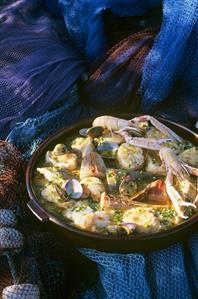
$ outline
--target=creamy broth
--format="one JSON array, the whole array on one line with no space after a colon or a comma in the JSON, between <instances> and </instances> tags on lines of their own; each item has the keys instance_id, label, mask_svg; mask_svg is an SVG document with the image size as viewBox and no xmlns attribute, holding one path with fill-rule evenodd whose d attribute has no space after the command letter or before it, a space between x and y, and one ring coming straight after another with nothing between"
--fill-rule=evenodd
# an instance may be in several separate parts
<instances>
[{"instance_id":1,"label":"creamy broth","mask_svg":"<svg viewBox=\"0 0 198 299\"><path fill-rule=\"evenodd\" d=\"M166 230L187 220L196 212L198 149L186 140L170 140L168 133L153 126L149 121L136 123L136 128L140 128L141 136L133 136L134 132L128 131L127 135L116 132L106 126L101 128L96 126L89 130L85 129L78 134L66 138L45 154L45 158L37 167L34 179L34 184L37 195L42 205L49 211L61 219L83 230L110 235L148 234Z\"/></svg>"}]
</instances>

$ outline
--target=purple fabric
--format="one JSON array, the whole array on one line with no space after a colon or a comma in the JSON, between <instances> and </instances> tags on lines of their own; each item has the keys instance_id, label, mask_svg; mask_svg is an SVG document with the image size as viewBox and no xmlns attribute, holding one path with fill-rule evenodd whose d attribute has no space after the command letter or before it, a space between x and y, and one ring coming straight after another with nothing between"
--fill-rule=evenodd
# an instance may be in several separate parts
<instances>
[{"instance_id":1,"label":"purple fabric","mask_svg":"<svg viewBox=\"0 0 198 299\"><path fill-rule=\"evenodd\" d=\"M19 0L17 1L3 1L0 5L0 109L0 137L4 138L17 121L21 121L32 116L37 116L43 113L55 103L66 96L74 83L86 69L85 63L79 56L71 42L65 29L64 22L62 19L55 19L48 13L44 10L41 0Z\"/></svg>"}]
</instances>

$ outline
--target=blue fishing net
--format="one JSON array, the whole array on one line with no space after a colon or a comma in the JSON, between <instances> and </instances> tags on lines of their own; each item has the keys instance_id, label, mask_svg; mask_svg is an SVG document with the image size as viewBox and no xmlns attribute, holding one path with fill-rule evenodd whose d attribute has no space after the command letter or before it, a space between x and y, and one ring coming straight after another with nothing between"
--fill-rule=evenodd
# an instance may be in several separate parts
<instances>
[{"instance_id":1,"label":"blue fishing net","mask_svg":"<svg viewBox=\"0 0 198 299\"><path fill-rule=\"evenodd\" d=\"M44 8L41 0L22 0L14 1L9 0L5 1L0 1L0 96L0 138L4 138L10 130L17 122L26 120L28 117L41 115L59 101L67 96L70 89L84 71L86 67L85 63L76 51L66 31L63 20L53 18Z\"/></svg>"},{"instance_id":2,"label":"blue fishing net","mask_svg":"<svg viewBox=\"0 0 198 299\"><path fill-rule=\"evenodd\" d=\"M198 1L182 0L175 1L171 0L163 0L163 18L160 31L155 40L155 42L145 61L142 78L141 88L142 98L142 107L145 112L151 111L153 107L158 107L158 109L178 120L185 121L188 117L195 120L198 116L198 78L197 74L198 66ZM164 103L164 99L167 99Z\"/></svg>"},{"instance_id":3,"label":"blue fishing net","mask_svg":"<svg viewBox=\"0 0 198 299\"><path fill-rule=\"evenodd\" d=\"M50 135L54 133L59 129L65 126L73 124L81 119L81 120L93 117L102 112L96 110L92 107L87 106L79 102L79 97L77 85L74 85L70 91L67 98L65 98L59 106L37 117L29 118L24 122L17 123L14 128L7 137L7 141L16 145L21 151L25 159L29 159L44 139Z\"/></svg>"},{"instance_id":4,"label":"blue fishing net","mask_svg":"<svg viewBox=\"0 0 198 299\"><path fill-rule=\"evenodd\" d=\"M121 299L148 299L152 298L167 299L193 299L198 298L198 234L196 234L187 241L187 243L174 245L166 249L153 252L146 254L117 254L101 252L89 249L83 249L80 251L88 257L88 258L97 263L99 274L99 282L95 287L82 293L78 298L94 299L98 298L105 299Z\"/></svg>"}]
</instances>

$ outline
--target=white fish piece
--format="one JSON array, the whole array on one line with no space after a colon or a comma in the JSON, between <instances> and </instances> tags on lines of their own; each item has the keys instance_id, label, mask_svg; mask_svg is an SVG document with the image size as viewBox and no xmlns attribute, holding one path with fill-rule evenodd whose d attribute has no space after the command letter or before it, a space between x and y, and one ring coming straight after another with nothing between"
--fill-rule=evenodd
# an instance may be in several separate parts
<instances>
[{"instance_id":1,"label":"white fish piece","mask_svg":"<svg viewBox=\"0 0 198 299\"><path fill-rule=\"evenodd\" d=\"M117 158L120 166L125 169L136 170L140 169L143 166L144 162L144 154L142 149L138 147L131 145L126 144L128 143L124 143L120 145L120 146L117 153Z\"/></svg>"},{"instance_id":2,"label":"white fish piece","mask_svg":"<svg viewBox=\"0 0 198 299\"><path fill-rule=\"evenodd\" d=\"M52 167L43 167L41 168L37 168L37 171L44 176L47 180L47 181L56 183L57 185L61 186L61 187L65 185L66 180L69 179L69 175L68 177L67 173L60 173L57 171Z\"/></svg>"},{"instance_id":3,"label":"white fish piece","mask_svg":"<svg viewBox=\"0 0 198 299\"><path fill-rule=\"evenodd\" d=\"M94 225L98 228L106 228L110 223L110 217L109 213L108 213L104 211L98 211L94 213L93 224Z\"/></svg>"},{"instance_id":4,"label":"white fish piece","mask_svg":"<svg viewBox=\"0 0 198 299\"><path fill-rule=\"evenodd\" d=\"M77 168L78 160L78 158L76 154L74 153L65 153L60 155L56 155L52 152L48 151L45 158L46 163L49 163L56 167L60 168L64 168L68 170L73 170Z\"/></svg>"},{"instance_id":5,"label":"white fish piece","mask_svg":"<svg viewBox=\"0 0 198 299\"><path fill-rule=\"evenodd\" d=\"M43 174L46 179L51 182L52 181L56 179L57 178L57 174L54 172L52 167L43 167L41 168L37 168L37 171L41 174Z\"/></svg>"},{"instance_id":6,"label":"white fish piece","mask_svg":"<svg viewBox=\"0 0 198 299\"><path fill-rule=\"evenodd\" d=\"M71 209L69 209L64 212L63 211L63 215L72 221L73 221L76 226L83 229L90 230L92 226L93 223L94 213L93 209L88 206L87 205L86 207L82 201L80 201L76 207Z\"/></svg>"},{"instance_id":7,"label":"white fish piece","mask_svg":"<svg viewBox=\"0 0 198 299\"><path fill-rule=\"evenodd\" d=\"M154 211L152 208L148 208L138 207L137 208L133 208L127 211L123 214L123 223L130 223L134 225L137 232L142 233L155 233L159 231L160 231L161 226L158 218L155 216Z\"/></svg>"},{"instance_id":8,"label":"white fish piece","mask_svg":"<svg viewBox=\"0 0 198 299\"><path fill-rule=\"evenodd\" d=\"M41 192L41 196L47 201L50 202L59 203L60 201L60 197L55 186L51 184L47 185Z\"/></svg>"},{"instance_id":9,"label":"white fish piece","mask_svg":"<svg viewBox=\"0 0 198 299\"><path fill-rule=\"evenodd\" d=\"M81 137L77 137L72 141L71 146L72 150L82 155L83 158L86 154L87 154L95 151L95 147L93 143L93 139L89 137L85 138Z\"/></svg>"},{"instance_id":10,"label":"white fish piece","mask_svg":"<svg viewBox=\"0 0 198 299\"><path fill-rule=\"evenodd\" d=\"M100 201L101 194L104 192L105 192L105 188L104 184L99 178L95 177L88 177L83 179L82 179L80 183L84 188L84 186L88 188L90 192L90 194L93 200L97 202L98 201Z\"/></svg>"}]
</instances>

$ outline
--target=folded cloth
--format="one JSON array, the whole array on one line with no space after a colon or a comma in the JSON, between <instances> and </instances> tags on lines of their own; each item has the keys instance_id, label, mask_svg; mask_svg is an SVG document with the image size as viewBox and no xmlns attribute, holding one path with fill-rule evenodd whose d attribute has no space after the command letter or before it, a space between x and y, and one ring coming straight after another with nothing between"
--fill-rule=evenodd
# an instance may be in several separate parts
<instances>
[{"instance_id":1,"label":"folded cloth","mask_svg":"<svg viewBox=\"0 0 198 299\"><path fill-rule=\"evenodd\" d=\"M29 159L40 144L41 142L51 134L55 133L57 130L65 126L73 124L78 121L83 119L87 119L102 113L100 109L96 109L92 106L89 106L79 101L78 86L74 85L69 94L58 106L50 110L39 116L26 119L26 121L22 122L16 124L12 131L8 135L6 140L15 145L22 151L24 159Z\"/></svg>"},{"instance_id":2,"label":"folded cloth","mask_svg":"<svg viewBox=\"0 0 198 299\"><path fill-rule=\"evenodd\" d=\"M162 0L149 0L151 1L143 0L76 0L72 1L68 0L59 0L59 5L65 20L66 26L68 31L74 42L77 46L80 51L91 61L104 54L107 49L108 42L105 35L103 13L105 11L110 9L113 13L119 16L127 16L142 15L152 8L160 5Z\"/></svg>"},{"instance_id":3,"label":"folded cloth","mask_svg":"<svg viewBox=\"0 0 198 299\"><path fill-rule=\"evenodd\" d=\"M160 31L150 52L146 59L144 66L141 85L142 103L142 107L145 112L150 112L153 108L158 110L164 115L168 115L173 119L187 122L198 119L198 77L197 73L198 67L198 1L190 0L163 0L163 18Z\"/></svg>"},{"instance_id":4,"label":"folded cloth","mask_svg":"<svg viewBox=\"0 0 198 299\"><path fill-rule=\"evenodd\" d=\"M153 298L160 299L194 299L198 298L198 236L196 232L185 244L179 243L168 248L145 254L140 254L136 253L132 254L117 254L101 252L89 249L82 249L81 252L90 259L97 263L99 274L99 281L95 288L85 291L76 298L89 299L141 299L149 299Z\"/></svg>"},{"instance_id":5,"label":"folded cloth","mask_svg":"<svg viewBox=\"0 0 198 299\"><path fill-rule=\"evenodd\" d=\"M171 118L173 120L178 120L187 124L194 122L198 117L198 82L197 78L198 58L198 1L190 0L164 0L162 8L163 12L163 18L160 31L148 55L142 70L141 86L139 92L141 100L141 110L145 113L153 113ZM88 0L76 0L72 1L64 0L59 0L59 5L62 11L69 34L81 52L91 61L103 56L108 47L108 41L105 32L105 28L103 12L109 10L113 13L119 16L137 16L148 12L151 8L160 6L162 1L132 1L102 0L98 1ZM119 88L124 94L126 91L126 85L122 83L126 77L125 73L119 76L121 82ZM107 102L111 102L112 96L108 91L108 84L103 91ZM115 64L114 60L109 62L109 70ZM132 89L131 100L134 94Z\"/></svg>"},{"instance_id":6,"label":"folded cloth","mask_svg":"<svg viewBox=\"0 0 198 299\"><path fill-rule=\"evenodd\" d=\"M69 38L65 28L64 21L60 19L54 19L42 6L42 0L18 0L16 1L8 0L0 3L0 107L0 138L5 138L11 128L16 122L24 120L29 117L40 115L48 109L55 103L66 96L71 87L74 83L85 70L85 64L76 51Z\"/></svg>"},{"instance_id":7,"label":"folded cloth","mask_svg":"<svg viewBox=\"0 0 198 299\"><path fill-rule=\"evenodd\" d=\"M94 105L96 107L110 107L116 109L119 111L137 111L140 106L138 91L140 83L144 61L153 43L155 36L159 30L158 26L153 27L151 26L146 29L130 35L120 41L111 48L100 63L92 73L85 85L85 90L87 101L90 105Z\"/></svg>"}]
</instances>

